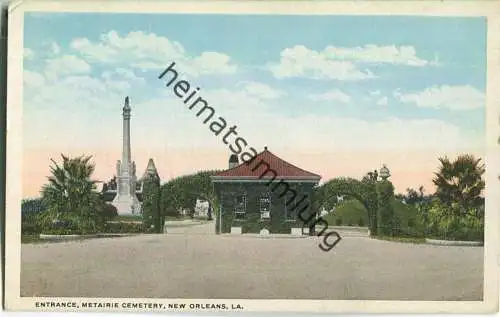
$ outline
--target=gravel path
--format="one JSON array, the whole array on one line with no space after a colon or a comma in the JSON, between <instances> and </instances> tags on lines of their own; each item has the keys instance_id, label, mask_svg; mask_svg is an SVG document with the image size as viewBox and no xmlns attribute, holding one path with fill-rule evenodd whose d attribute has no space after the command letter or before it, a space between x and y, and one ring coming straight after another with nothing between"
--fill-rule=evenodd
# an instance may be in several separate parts
<instances>
[{"instance_id":1,"label":"gravel path","mask_svg":"<svg viewBox=\"0 0 500 317\"><path fill-rule=\"evenodd\" d=\"M361 237L345 237L332 251L325 253L318 248L319 238L267 238L228 235L220 236L202 234L211 228L204 226L197 226L187 235L182 227L172 230L179 234L133 236L120 238L97 239L51 244L36 244L22 245L21 296L96 297L191 298L303 299L414 300L481 300L483 283L483 247L450 247L407 244L375 240Z\"/></svg>"}]
</instances>

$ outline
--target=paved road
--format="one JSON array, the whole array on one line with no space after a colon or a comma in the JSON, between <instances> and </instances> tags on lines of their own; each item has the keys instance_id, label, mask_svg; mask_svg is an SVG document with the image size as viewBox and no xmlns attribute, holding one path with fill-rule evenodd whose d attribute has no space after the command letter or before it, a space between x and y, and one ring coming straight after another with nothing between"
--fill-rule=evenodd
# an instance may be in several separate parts
<instances>
[{"instance_id":1,"label":"paved road","mask_svg":"<svg viewBox=\"0 0 500 317\"><path fill-rule=\"evenodd\" d=\"M186 220L188 221L172 221L167 223L167 234L178 234L201 235L211 235L215 234L215 221L205 222L201 223L197 221L192 221Z\"/></svg>"},{"instance_id":2,"label":"paved road","mask_svg":"<svg viewBox=\"0 0 500 317\"><path fill-rule=\"evenodd\" d=\"M319 238L264 238L245 236L187 234L166 234L89 240L59 243L22 245L21 296L93 297L193 298L301 299L452 300L482 300L483 247L449 247L407 244L375 240L361 237L346 237L328 254L318 248ZM196 231L208 227L200 226L191 228Z\"/></svg>"}]
</instances>

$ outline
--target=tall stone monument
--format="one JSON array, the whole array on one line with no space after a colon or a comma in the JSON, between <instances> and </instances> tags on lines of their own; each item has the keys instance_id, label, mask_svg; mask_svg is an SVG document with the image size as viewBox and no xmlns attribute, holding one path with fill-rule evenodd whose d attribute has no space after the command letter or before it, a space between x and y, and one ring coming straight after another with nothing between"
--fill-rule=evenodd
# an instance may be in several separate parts
<instances>
[{"instance_id":1,"label":"tall stone monument","mask_svg":"<svg viewBox=\"0 0 500 317\"><path fill-rule=\"evenodd\" d=\"M131 110L129 102L129 97L126 97L123 109L123 140L122 159L117 161L116 169L117 181L117 192L112 204L117 208L118 215L134 215L141 213L141 205L136 195L136 184L137 180L136 175L136 168L135 163L131 159L130 130L130 126Z\"/></svg>"}]
</instances>

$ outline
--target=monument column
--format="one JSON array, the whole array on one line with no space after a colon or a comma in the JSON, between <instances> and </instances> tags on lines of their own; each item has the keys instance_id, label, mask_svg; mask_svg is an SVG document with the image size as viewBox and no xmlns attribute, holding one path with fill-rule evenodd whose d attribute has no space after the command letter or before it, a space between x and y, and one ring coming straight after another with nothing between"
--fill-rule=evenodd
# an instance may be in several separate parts
<instances>
[{"instance_id":1,"label":"monument column","mask_svg":"<svg viewBox=\"0 0 500 317\"><path fill-rule=\"evenodd\" d=\"M121 161L117 161L117 192L112 204L117 208L117 210L119 215L127 215L140 213L140 203L137 198L136 191L135 162L132 162L131 154L130 133L130 128L131 108L130 106L129 97L126 96L122 114L123 116L123 132L122 141L123 139L122 156Z\"/></svg>"},{"instance_id":2,"label":"monument column","mask_svg":"<svg viewBox=\"0 0 500 317\"><path fill-rule=\"evenodd\" d=\"M129 98L128 95L125 99L125 104L123 108L123 139L122 158L122 162L125 166L129 166L131 162L131 157L130 134L130 124L131 110L129 102Z\"/></svg>"}]
</instances>

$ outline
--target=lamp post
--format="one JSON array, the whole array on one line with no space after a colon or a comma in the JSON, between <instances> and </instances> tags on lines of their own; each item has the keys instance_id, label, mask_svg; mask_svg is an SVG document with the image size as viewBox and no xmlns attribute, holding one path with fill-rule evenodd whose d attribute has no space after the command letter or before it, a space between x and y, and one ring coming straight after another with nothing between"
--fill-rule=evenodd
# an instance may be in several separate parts
<instances>
[{"instance_id":1,"label":"lamp post","mask_svg":"<svg viewBox=\"0 0 500 317\"><path fill-rule=\"evenodd\" d=\"M390 173L389 169L387 168L385 164L384 163L381 169L380 168L379 174L380 178L384 181L388 179L391 176Z\"/></svg>"}]
</instances>

